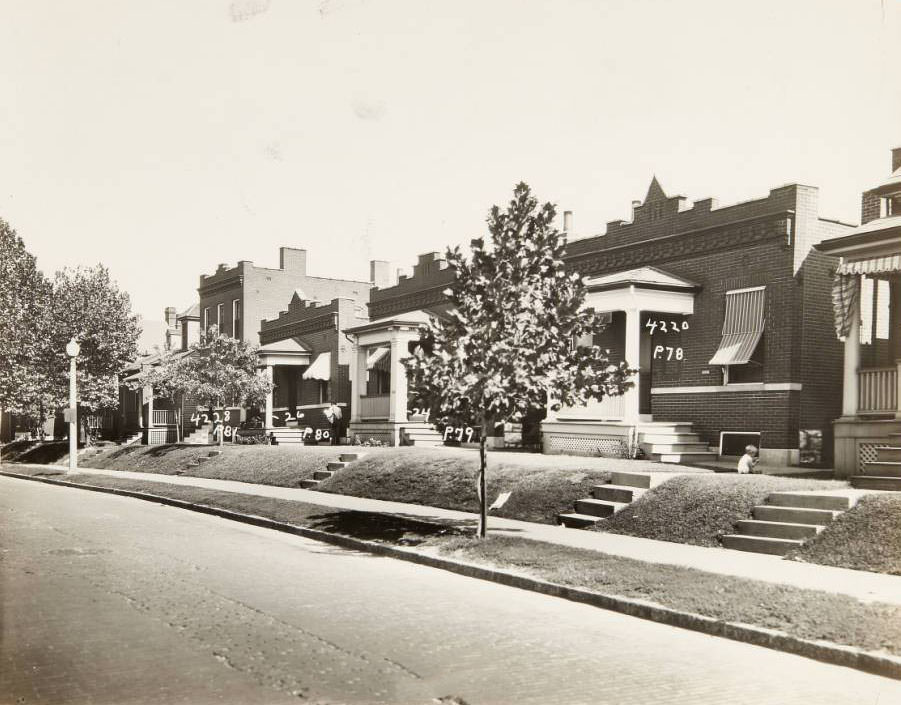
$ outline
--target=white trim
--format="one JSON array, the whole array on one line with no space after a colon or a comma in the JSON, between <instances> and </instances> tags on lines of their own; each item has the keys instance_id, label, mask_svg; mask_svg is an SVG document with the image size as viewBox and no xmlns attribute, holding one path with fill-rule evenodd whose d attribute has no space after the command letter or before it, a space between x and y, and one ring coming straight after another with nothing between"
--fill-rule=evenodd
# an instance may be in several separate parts
<instances>
[{"instance_id":1,"label":"white trim","mask_svg":"<svg viewBox=\"0 0 901 705\"><path fill-rule=\"evenodd\" d=\"M762 431L734 431L731 430L727 431L720 431L718 454L718 456L723 456L723 437L725 434L746 435L756 435L758 438L757 448L759 453L761 448L760 445L760 439L762 436ZM733 455L728 457L734 457Z\"/></svg>"},{"instance_id":2,"label":"white trim","mask_svg":"<svg viewBox=\"0 0 901 705\"><path fill-rule=\"evenodd\" d=\"M717 393L725 392L794 391L801 391L804 386L800 383L736 383L727 385L694 386L678 387L656 387L651 389L651 395Z\"/></svg>"},{"instance_id":3,"label":"white trim","mask_svg":"<svg viewBox=\"0 0 901 705\"><path fill-rule=\"evenodd\" d=\"M763 286L748 287L739 289L727 290L726 295L741 293L749 292L754 291L763 290L766 288L764 284Z\"/></svg>"}]
</instances>

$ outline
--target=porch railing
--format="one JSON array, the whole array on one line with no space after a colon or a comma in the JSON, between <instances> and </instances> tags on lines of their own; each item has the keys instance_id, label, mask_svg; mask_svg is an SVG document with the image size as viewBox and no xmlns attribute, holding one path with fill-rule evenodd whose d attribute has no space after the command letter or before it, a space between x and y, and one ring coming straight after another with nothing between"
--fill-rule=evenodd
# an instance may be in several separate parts
<instances>
[{"instance_id":1,"label":"porch railing","mask_svg":"<svg viewBox=\"0 0 901 705\"><path fill-rule=\"evenodd\" d=\"M387 419L389 415L389 404L390 396L386 394L384 395L373 395L360 397L360 417L363 419Z\"/></svg>"},{"instance_id":2,"label":"porch railing","mask_svg":"<svg viewBox=\"0 0 901 705\"><path fill-rule=\"evenodd\" d=\"M898 411L898 366L863 369L858 371L859 388L858 403L858 414L880 414Z\"/></svg>"},{"instance_id":3,"label":"porch railing","mask_svg":"<svg viewBox=\"0 0 901 705\"><path fill-rule=\"evenodd\" d=\"M176 418L174 410L154 409L152 417L152 426L156 427L165 426L176 425Z\"/></svg>"},{"instance_id":4,"label":"porch railing","mask_svg":"<svg viewBox=\"0 0 901 705\"><path fill-rule=\"evenodd\" d=\"M617 396L608 396L603 398L601 402L593 401L589 401L585 407L579 406L563 408L558 413L558 419L598 419L621 420L624 416L624 396L621 395Z\"/></svg>"}]
</instances>

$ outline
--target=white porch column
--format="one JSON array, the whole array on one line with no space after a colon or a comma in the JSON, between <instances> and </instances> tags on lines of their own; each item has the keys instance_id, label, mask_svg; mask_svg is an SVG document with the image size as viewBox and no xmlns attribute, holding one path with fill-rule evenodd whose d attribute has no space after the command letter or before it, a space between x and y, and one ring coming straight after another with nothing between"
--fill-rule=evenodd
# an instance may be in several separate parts
<instances>
[{"instance_id":1,"label":"white porch column","mask_svg":"<svg viewBox=\"0 0 901 705\"><path fill-rule=\"evenodd\" d=\"M860 361L860 323L859 306L853 306L851 313L851 320L848 334L845 339L843 373L842 417L855 417L858 411L859 389L859 381L858 372Z\"/></svg>"},{"instance_id":2,"label":"white porch column","mask_svg":"<svg viewBox=\"0 0 901 705\"><path fill-rule=\"evenodd\" d=\"M406 369L400 361L401 358L409 356L407 345L408 336L401 335L398 331L393 331L390 343L390 369L391 373L388 421L395 423L407 422L408 387Z\"/></svg>"},{"instance_id":3,"label":"white porch column","mask_svg":"<svg viewBox=\"0 0 901 705\"><path fill-rule=\"evenodd\" d=\"M640 366L640 345L641 339L640 310L633 308L625 311L626 316L625 337L625 359L629 366L638 370ZM640 398L640 390L639 385L640 373L636 372L630 379L635 385L623 394L623 411L624 421L631 423L639 422Z\"/></svg>"},{"instance_id":4,"label":"white porch column","mask_svg":"<svg viewBox=\"0 0 901 705\"><path fill-rule=\"evenodd\" d=\"M273 426L273 420L274 390L270 390L266 395L264 416L264 425L265 429L271 429ZM267 364L264 369L263 373L266 379L271 383L273 380L273 365Z\"/></svg>"},{"instance_id":5,"label":"white porch column","mask_svg":"<svg viewBox=\"0 0 901 705\"><path fill-rule=\"evenodd\" d=\"M359 423L361 420L361 399L364 395L366 388L366 348L355 342L352 347L351 363L349 366L349 375L351 383L351 410L350 423Z\"/></svg>"},{"instance_id":6,"label":"white porch column","mask_svg":"<svg viewBox=\"0 0 901 705\"><path fill-rule=\"evenodd\" d=\"M153 402L154 398L152 387L145 386L142 391L143 398L146 402L147 413L145 427L148 428L153 428L153 416L154 406Z\"/></svg>"}]
</instances>

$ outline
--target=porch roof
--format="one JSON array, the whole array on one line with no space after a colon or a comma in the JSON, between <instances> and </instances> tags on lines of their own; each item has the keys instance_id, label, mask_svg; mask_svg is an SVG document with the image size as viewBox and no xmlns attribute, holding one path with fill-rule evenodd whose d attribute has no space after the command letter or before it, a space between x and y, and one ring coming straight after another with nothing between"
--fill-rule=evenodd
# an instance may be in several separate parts
<instances>
[{"instance_id":1,"label":"porch roof","mask_svg":"<svg viewBox=\"0 0 901 705\"><path fill-rule=\"evenodd\" d=\"M258 355L262 364L296 365L309 365L311 353L299 338L293 337L263 345L259 348Z\"/></svg>"},{"instance_id":2,"label":"porch roof","mask_svg":"<svg viewBox=\"0 0 901 705\"><path fill-rule=\"evenodd\" d=\"M346 333L360 333L383 329L401 325L406 326L416 326L428 324L429 320L434 316L428 312L423 310L416 310L394 316L378 319L356 326L344 329Z\"/></svg>"},{"instance_id":3,"label":"porch roof","mask_svg":"<svg viewBox=\"0 0 901 705\"><path fill-rule=\"evenodd\" d=\"M897 215L873 220L856 228L849 234L842 237L834 238L819 243L814 246L818 251L835 256L843 256L847 258L862 258L901 252L901 215Z\"/></svg>"},{"instance_id":4,"label":"porch roof","mask_svg":"<svg viewBox=\"0 0 901 705\"><path fill-rule=\"evenodd\" d=\"M700 290L701 286L694 282L651 266L645 266L639 268L598 277L590 277L585 279L585 284L589 291L601 291L634 286L639 288L674 291L685 291L694 292Z\"/></svg>"}]
</instances>

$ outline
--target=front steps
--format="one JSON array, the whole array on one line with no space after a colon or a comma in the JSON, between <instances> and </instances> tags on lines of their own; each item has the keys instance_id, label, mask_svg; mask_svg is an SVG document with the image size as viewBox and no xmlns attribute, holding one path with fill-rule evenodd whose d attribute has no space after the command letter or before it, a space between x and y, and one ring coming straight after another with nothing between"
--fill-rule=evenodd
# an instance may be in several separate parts
<instances>
[{"instance_id":1,"label":"front steps","mask_svg":"<svg viewBox=\"0 0 901 705\"><path fill-rule=\"evenodd\" d=\"M638 442L647 459L665 463L688 464L697 464L717 460L717 453L708 450L707 446L693 430L691 422L645 422L637 425Z\"/></svg>"},{"instance_id":2,"label":"front steps","mask_svg":"<svg viewBox=\"0 0 901 705\"><path fill-rule=\"evenodd\" d=\"M570 528L587 528L623 509L638 498L652 486L652 475L642 473L612 472L610 483L592 486L591 497L578 500L574 503L575 512L558 514L558 524Z\"/></svg>"},{"instance_id":3,"label":"front steps","mask_svg":"<svg viewBox=\"0 0 901 705\"><path fill-rule=\"evenodd\" d=\"M901 491L901 434L894 433L889 435L893 445L886 447L878 447L877 452L877 461L865 463L862 474L853 476L849 479L853 488L863 489L897 491Z\"/></svg>"},{"instance_id":4,"label":"front steps","mask_svg":"<svg viewBox=\"0 0 901 705\"><path fill-rule=\"evenodd\" d=\"M204 445L209 444L210 429L212 428L212 424L208 424L202 425L196 428L197 429L183 439L183 443L190 444L202 444Z\"/></svg>"},{"instance_id":5,"label":"front steps","mask_svg":"<svg viewBox=\"0 0 901 705\"><path fill-rule=\"evenodd\" d=\"M400 428L401 445L429 447L443 446L443 439L442 435L428 424L422 423L417 423L413 424L406 424Z\"/></svg>"},{"instance_id":6,"label":"front steps","mask_svg":"<svg viewBox=\"0 0 901 705\"><path fill-rule=\"evenodd\" d=\"M721 536L724 547L737 550L784 556L792 550L801 546L806 539L814 537L838 516L852 506L851 498L841 495L794 492L777 492L769 495L765 505L756 506L752 511L753 518L736 522L737 533Z\"/></svg>"},{"instance_id":7,"label":"front steps","mask_svg":"<svg viewBox=\"0 0 901 705\"><path fill-rule=\"evenodd\" d=\"M344 453L339 456L339 461L331 461L327 463L327 469L315 471L312 479L305 479L300 481L300 487L306 489L316 489L322 481L332 477L337 471L346 467L349 463L357 460L363 457L364 453Z\"/></svg>"}]
</instances>

